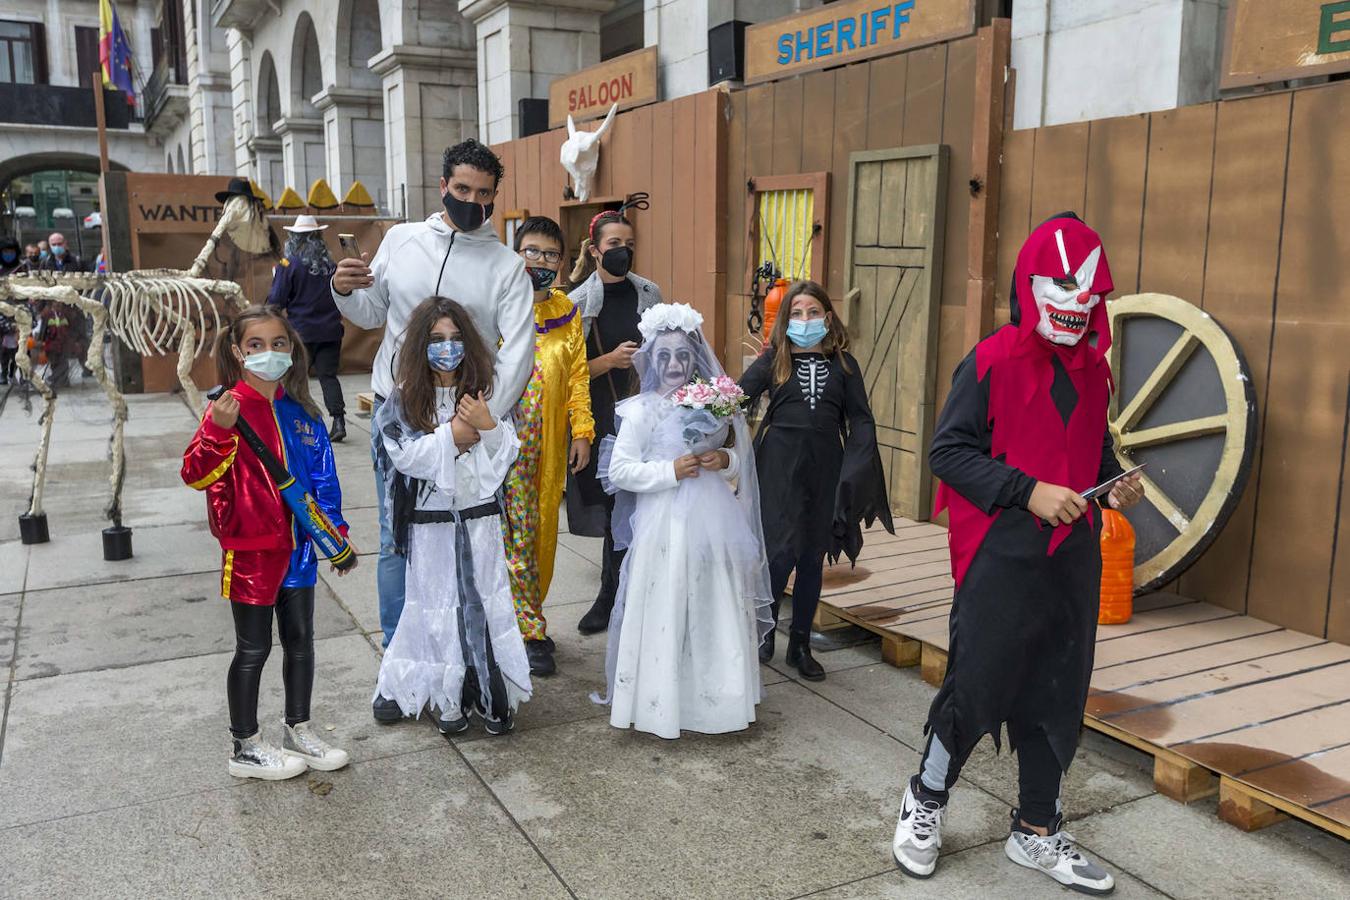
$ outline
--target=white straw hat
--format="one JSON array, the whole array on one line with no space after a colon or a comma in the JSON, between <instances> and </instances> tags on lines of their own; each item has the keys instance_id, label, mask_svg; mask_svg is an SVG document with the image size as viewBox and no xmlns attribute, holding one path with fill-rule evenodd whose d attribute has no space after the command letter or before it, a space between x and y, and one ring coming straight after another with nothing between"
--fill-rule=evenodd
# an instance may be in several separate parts
<instances>
[{"instance_id":1,"label":"white straw hat","mask_svg":"<svg viewBox=\"0 0 1350 900\"><path fill-rule=\"evenodd\" d=\"M284 230L293 233L305 233L326 230L328 225L319 225L315 217L311 215L298 215L293 226L283 226Z\"/></svg>"}]
</instances>

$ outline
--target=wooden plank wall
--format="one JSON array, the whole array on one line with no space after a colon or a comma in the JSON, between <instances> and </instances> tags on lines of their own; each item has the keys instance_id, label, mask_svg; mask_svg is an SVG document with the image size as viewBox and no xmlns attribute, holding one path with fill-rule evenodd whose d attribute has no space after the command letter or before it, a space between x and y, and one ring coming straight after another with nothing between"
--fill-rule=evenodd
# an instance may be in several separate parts
<instances>
[{"instance_id":1,"label":"wooden plank wall","mask_svg":"<svg viewBox=\"0 0 1350 900\"><path fill-rule=\"evenodd\" d=\"M756 352L759 341L746 328L754 256L744 209L748 179L757 176L829 171L831 200L827 218L829 267L825 288L838 301L847 290L844 261L850 154L855 151L940 143L950 147L939 332L938 380L939 402L945 397L954 368L967 351L963 338L967 243L977 37L970 38L758 86L730 94L725 176L727 225L726 252L726 343L722 344L727 368L738 373L742 356ZM846 320L854 311L843 309Z\"/></svg>"},{"instance_id":2,"label":"wooden plank wall","mask_svg":"<svg viewBox=\"0 0 1350 900\"><path fill-rule=\"evenodd\" d=\"M1252 372L1260 417L1254 466L1240 505L1215 543L1175 586L1183 594L1311 634L1350 643L1350 484L1346 450L1350 411L1350 225L1336 199L1350 193L1350 144L1335 129L1350 119L1350 84L1345 82L1135 116L1013 132L1005 135L996 321L1006 322L1010 276L1017 251L1031 227L1060 209L1079 210L1103 236L1118 295L1147 291L1175 294L1205 309L1228 329L1244 352Z\"/></svg>"},{"instance_id":3,"label":"wooden plank wall","mask_svg":"<svg viewBox=\"0 0 1350 900\"><path fill-rule=\"evenodd\" d=\"M591 197L621 197L641 190L650 193L650 209L630 213L638 235L634 271L658 284L667 300L689 302L704 314L710 339L721 347L725 341L725 316L721 299L726 278L726 243L721 225L725 220L726 197L722 177L727 144L727 94L714 90L617 114L603 142ZM507 170L495 208L502 211L522 209L559 220L561 208L577 204L562 199L568 178L558 159L567 129L563 128L493 146ZM571 253L585 235L568 235Z\"/></svg>"}]
</instances>

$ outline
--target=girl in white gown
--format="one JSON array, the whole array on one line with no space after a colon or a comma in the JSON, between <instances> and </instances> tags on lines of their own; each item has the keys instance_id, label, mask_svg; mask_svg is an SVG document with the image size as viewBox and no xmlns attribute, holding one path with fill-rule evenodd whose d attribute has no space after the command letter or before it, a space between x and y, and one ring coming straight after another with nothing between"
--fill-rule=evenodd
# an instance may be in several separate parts
<instances>
[{"instance_id":1,"label":"girl in white gown","mask_svg":"<svg viewBox=\"0 0 1350 900\"><path fill-rule=\"evenodd\" d=\"M611 724L674 739L684 730L713 734L743 730L753 721L761 694L757 647L769 625L770 589L758 508L758 485L748 428L739 413L729 422L715 422L710 415L676 406L667 396L697 376L710 380L724 373L701 333L702 316L685 304L659 305L643 314L640 326L645 342L633 359L642 392L618 406L619 433L601 449L601 473L607 488L617 495L613 522L616 546L628 546L609 632L607 671ZM728 431L735 436L731 446L723 447Z\"/></svg>"},{"instance_id":2,"label":"girl in white gown","mask_svg":"<svg viewBox=\"0 0 1350 900\"><path fill-rule=\"evenodd\" d=\"M510 732L518 704L531 696L529 667L510 591L497 493L518 452L519 443L510 419L494 420L483 401L491 386L492 358L462 307L446 298L433 297L420 306L410 319L400 356L398 390L379 408L375 422L392 465L387 486L396 545L407 558L406 598L396 631L383 656L375 696L396 700L405 716L417 716L426 704L439 711L438 724L444 734L467 730L471 714L479 716L490 735Z\"/></svg>"}]
</instances>

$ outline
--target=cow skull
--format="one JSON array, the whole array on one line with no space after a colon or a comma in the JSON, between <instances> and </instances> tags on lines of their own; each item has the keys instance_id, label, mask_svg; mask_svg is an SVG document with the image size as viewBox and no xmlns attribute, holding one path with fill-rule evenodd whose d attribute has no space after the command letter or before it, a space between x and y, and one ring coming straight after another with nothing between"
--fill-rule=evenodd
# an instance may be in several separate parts
<instances>
[{"instance_id":1,"label":"cow skull","mask_svg":"<svg viewBox=\"0 0 1350 900\"><path fill-rule=\"evenodd\" d=\"M598 166L601 136L609 129L617 109L617 103L612 106L600 127L595 132L578 131L570 114L567 119L568 137L561 146L560 160L563 167L571 176L574 186L573 192L578 200L585 202L590 196L592 182Z\"/></svg>"}]
</instances>

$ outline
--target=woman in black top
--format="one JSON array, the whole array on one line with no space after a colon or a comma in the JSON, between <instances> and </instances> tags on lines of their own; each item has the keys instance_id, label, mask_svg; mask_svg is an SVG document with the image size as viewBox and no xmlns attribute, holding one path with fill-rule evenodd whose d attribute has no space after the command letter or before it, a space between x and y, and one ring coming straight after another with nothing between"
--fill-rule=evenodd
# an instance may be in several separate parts
<instances>
[{"instance_id":1,"label":"woman in black top","mask_svg":"<svg viewBox=\"0 0 1350 900\"><path fill-rule=\"evenodd\" d=\"M663 301L657 285L630 272L635 248L635 229L624 213L631 208L647 209L646 195L631 196L620 209L603 211L593 219L571 280L582 278L588 270L595 269L569 296L581 312L589 364L591 404L597 442L616 433L615 405L635 392L630 362L641 341L637 325L643 311ZM587 468L569 478L566 496L570 533L605 538L600 588L592 607L577 625L583 635L607 629L618 586L618 573L624 553L614 548L610 522L614 499L603 490L597 475L598 453L594 453Z\"/></svg>"},{"instance_id":2,"label":"woman in black top","mask_svg":"<svg viewBox=\"0 0 1350 900\"><path fill-rule=\"evenodd\" d=\"M842 552L855 562L862 545L860 522L880 519L888 530L893 530L873 418L859 364L847 351L847 333L835 315L828 294L816 283L804 280L790 286L771 335L771 348L744 373L740 382L752 405L763 393L769 393L769 404L755 441L764 534L774 597L780 599L791 574L796 570L787 662L809 680L824 680L823 668L810 654L809 636L820 595L825 557L836 560ZM765 663L774 655L774 634L771 630L759 652ZM778 599L772 609L777 619Z\"/></svg>"}]
</instances>

